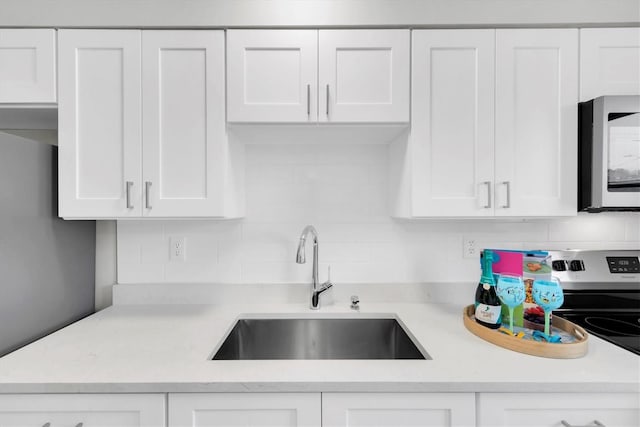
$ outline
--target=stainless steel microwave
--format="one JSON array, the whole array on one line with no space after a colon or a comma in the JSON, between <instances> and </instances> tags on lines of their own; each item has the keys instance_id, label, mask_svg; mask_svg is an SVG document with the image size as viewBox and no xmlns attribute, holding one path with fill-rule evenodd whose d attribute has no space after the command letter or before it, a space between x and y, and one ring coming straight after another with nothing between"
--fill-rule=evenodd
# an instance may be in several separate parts
<instances>
[{"instance_id":1,"label":"stainless steel microwave","mask_svg":"<svg viewBox=\"0 0 640 427\"><path fill-rule=\"evenodd\" d=\"M594 212L609 211L640 211L640 95L629 95L627 96L603 96L579 104L578 152L578 211Z\"/></svg>"}]
</instances>

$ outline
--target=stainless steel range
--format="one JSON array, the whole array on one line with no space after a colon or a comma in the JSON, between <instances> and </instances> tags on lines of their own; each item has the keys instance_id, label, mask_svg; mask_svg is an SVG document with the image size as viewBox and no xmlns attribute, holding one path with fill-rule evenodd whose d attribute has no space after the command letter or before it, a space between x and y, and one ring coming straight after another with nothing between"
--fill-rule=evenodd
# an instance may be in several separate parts
<instances>
[{"instance_id":1,"label":"stainless steel range","mask_svg":"<svg viewBox=\"0 0 640 427\"><path fill-rule=\"evenodd\" d=\"M628 350L640 355L640 250L594 251L551 251L553 275L561 280L565 296L564 305L553 314L567 319L583 327L590 333Z\"/></svg>"}]
</instances>

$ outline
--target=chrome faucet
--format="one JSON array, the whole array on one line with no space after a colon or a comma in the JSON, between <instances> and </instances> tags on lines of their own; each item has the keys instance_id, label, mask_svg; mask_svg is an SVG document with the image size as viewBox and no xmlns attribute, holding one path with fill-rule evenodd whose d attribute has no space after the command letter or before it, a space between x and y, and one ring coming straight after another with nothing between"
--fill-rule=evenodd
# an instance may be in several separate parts
<instances>
[{"instance_id":1,"label":"chrome faucet","mask_svg":"<svg viewBox=\"0 0 640 427\"><path fill-rule=\"evenodd\" d=\"M303 264L306 262L305 249L306 239L309 234L313 237L313 255L312 278L311 301L310 308L316 310L320 308L320 303L319 299L321 294L333 286L329 277L327 281L319 285L318 274L318 234L314 227L309 225L304 228L301 234L297 250L296 261L299 264Z\"/></svg>"}]
</instances>

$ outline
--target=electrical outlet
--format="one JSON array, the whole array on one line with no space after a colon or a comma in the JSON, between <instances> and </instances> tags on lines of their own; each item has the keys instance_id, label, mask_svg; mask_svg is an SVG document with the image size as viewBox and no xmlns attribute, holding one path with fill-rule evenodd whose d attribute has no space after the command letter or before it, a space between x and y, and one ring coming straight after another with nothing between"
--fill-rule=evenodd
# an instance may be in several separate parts
<instances>
[{"instance_id":1,"label":"electrical outlet","mask_svg":"<svg viewBox=\"0 0 640 427\"><path fill-rule=\"evenodd\" d=\"M463 258L477 258L479 255L476 240L472 238L463 238Z\"/></svg>"},{"instance_id":2,"label":"electrical outlet","mask_svg":"<svg viewBox=\"0 0 640 427\"><path fill-rule=\"evenodd\" d=\"M183 237L170 237L170 257L171 261L179 261L181 262L186 260L186 239Z\"/></svg>"}]
</instances>

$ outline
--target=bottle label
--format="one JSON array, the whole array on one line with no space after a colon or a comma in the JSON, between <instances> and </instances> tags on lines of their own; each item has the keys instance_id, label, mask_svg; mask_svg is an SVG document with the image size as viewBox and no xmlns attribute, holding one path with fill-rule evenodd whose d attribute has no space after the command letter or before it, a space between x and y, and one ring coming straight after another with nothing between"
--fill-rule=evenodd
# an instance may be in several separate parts
<instances>
[{"instance_id":1,"label":"bottle label","mask_svg":"<svg viewBox=\"0 0 640 427\"><path fill-rule=\"evenodd\" d=\"M498 324L500 320L501 310L501 306L494 306L483 304L478 304L475 310L475 317L479 320L491 324Z\"/></svg>"}]
</instances>

